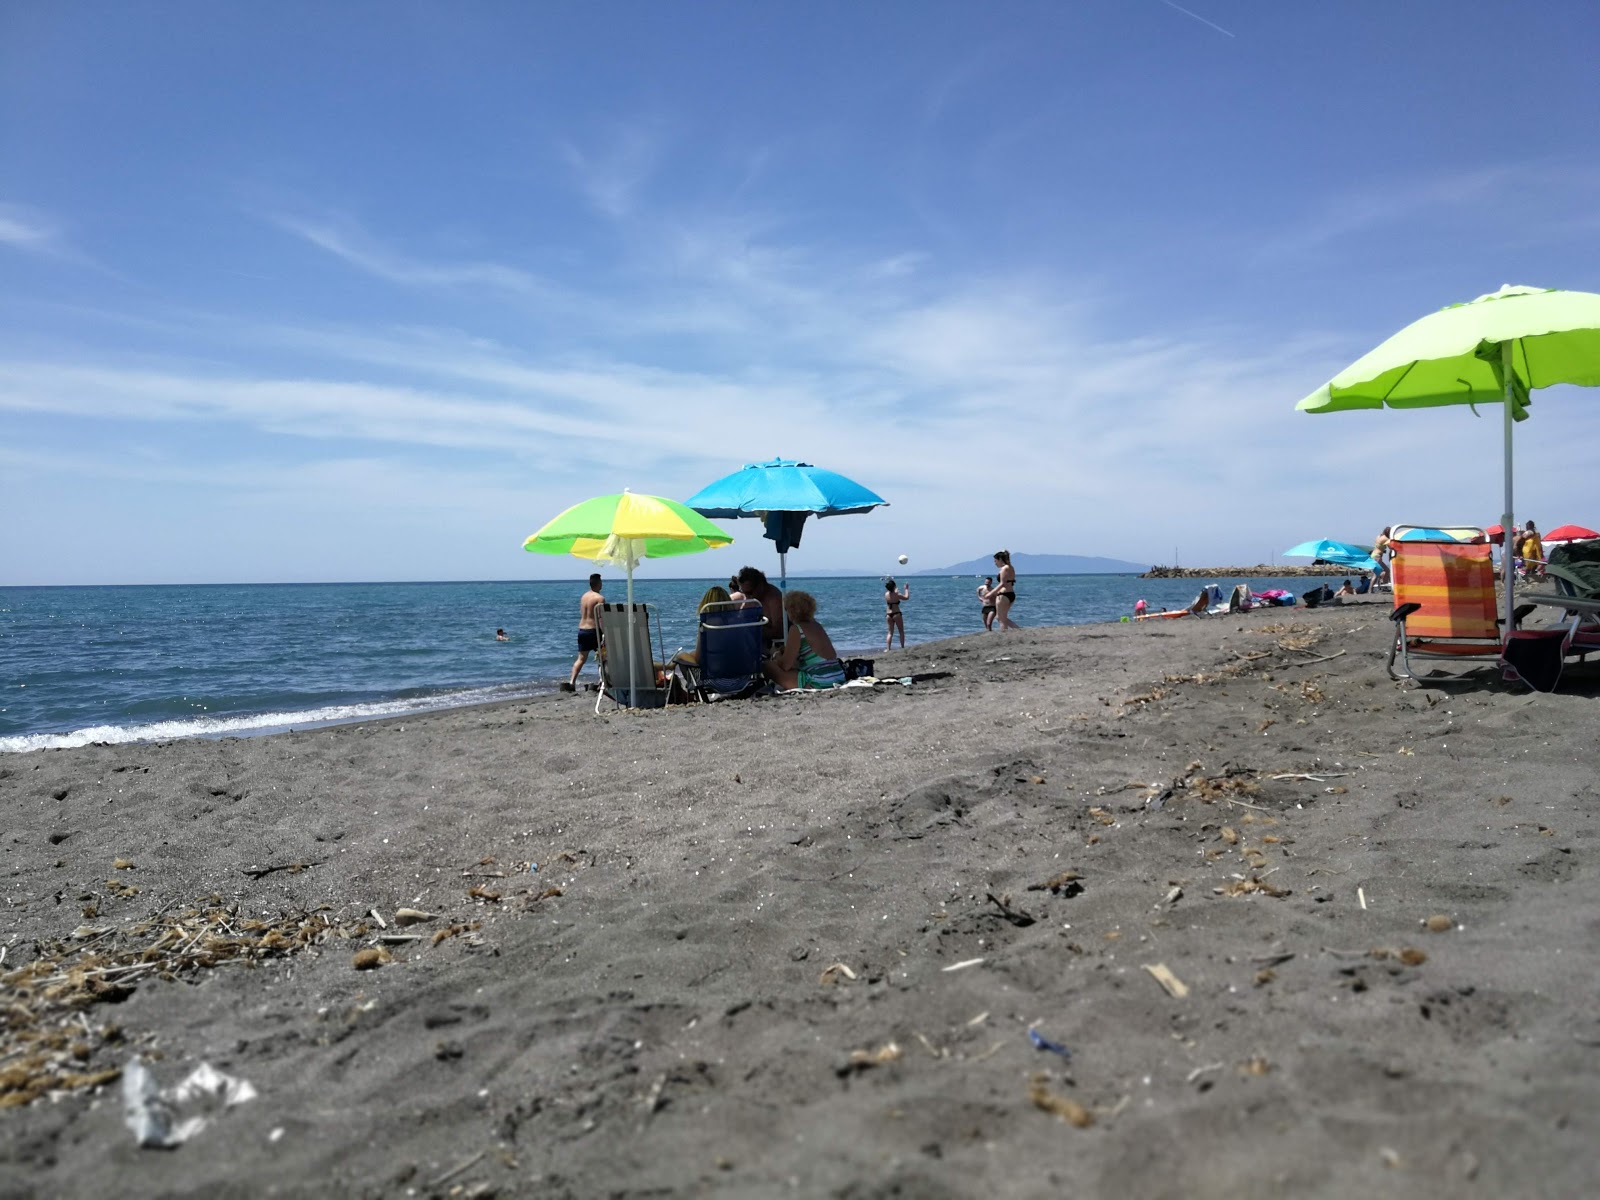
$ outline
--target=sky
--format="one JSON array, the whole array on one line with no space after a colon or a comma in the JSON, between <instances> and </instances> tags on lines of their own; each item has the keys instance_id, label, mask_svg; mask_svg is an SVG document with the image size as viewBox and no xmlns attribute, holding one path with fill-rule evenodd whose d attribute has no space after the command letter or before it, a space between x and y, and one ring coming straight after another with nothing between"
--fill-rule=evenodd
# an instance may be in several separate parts
<instances>
[{"instance_id":1,"label":"sky","mask_svg":"<svg viewBox=\"0 0 1600 1200\"><path fill-rule=\"evenodd\" d=\"M810 524L789 570L936 567L1001 549L1202 565L1259 563L1308 538L1367 541L1389 523L1491 524L1502 512L1500 408L1308 415L1294 404L1410 320L1509 283L1600 291L1600 9L1589 0L1347 0L1334 4L1150 0L569 2L138 4L5 0L0 18L0 585L581 578L585 563L524 553L522 539L572 503L623 488L681 499L750 461L795 457L859 479L891 506ZM1544 390L1517 431L1517 509L1542 526L1600 520L1600 392ZM737 521L733 548L642 566L643 573L712 575L774 559L756 521Z\"/></svg>"}]
</instances>

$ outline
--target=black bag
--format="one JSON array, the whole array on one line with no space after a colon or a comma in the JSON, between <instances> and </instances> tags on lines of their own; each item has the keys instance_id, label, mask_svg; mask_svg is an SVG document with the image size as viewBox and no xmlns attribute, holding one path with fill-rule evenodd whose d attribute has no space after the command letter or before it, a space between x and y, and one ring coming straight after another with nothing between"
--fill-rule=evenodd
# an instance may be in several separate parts
<instances>
[{"instance_id":1,"label":"black bag","mask_svg":"<svg viewBox=\"0 0 1600 1200\"><path fill-rule=\"evenodd\" d=\"M847 681L870 677L874 675L874 660L858 658L844 659L842 664L845 675Z\"/></svg>"}]
</instances>

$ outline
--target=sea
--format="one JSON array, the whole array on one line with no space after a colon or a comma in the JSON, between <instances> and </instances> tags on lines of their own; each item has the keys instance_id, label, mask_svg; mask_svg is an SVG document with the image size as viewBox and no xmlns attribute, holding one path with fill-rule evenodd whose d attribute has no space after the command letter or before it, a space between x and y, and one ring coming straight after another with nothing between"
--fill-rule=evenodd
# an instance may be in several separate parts
<instances>
[{"instance_id":1,"label":"sea","mask_svg":"<svg viewBox=\"0 0 1600 1200\"><path fill-rule=\"evenodd\" d=\"M553 693L572 668L580 581L465 582L39 587L0 587L0 754L109 743L261 734ZM1012 618L1027 627L1117 621L1143 597L1153 610L1186 606L1204 581L1116 575L1022 576ZM883 582L873 577L789 578L789 587L808 590L818 599L818 616L842 654L869 657L884 646ZM908 645L982 630L976 577L913 576L903 609ZM694 646L697 604L706 588L725 579L663 579L635 575L635 600L650 605L656 617L658 648L668 654ZM1303 580L1251 579L1252 588L1297 590ZM607 598L625 599L623 580L607 578ZM592 657L583 680L597 679Z\"/></svg>"}]
</instances>

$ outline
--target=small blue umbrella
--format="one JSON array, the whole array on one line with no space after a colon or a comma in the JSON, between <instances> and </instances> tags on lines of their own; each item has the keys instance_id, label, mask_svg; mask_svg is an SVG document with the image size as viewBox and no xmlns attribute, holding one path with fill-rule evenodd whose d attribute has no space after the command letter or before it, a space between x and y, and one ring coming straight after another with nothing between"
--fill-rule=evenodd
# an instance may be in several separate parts
<instances>
[{"instance_id":1,"label":"small blue umbrella","mask_svg":"<svg viewBox=\"0 0 1600 1200\"><path fill-rule=\"evenodd\" d=\"M1403 530L1394 540L1405 541L1460 542L1465 539L1445 530L1429 527L1414 527Z\"/></svg>"},{"instance_id":2,"label":"small blue umbrella","mask_svg":"<svg viewBox=\"0 0 1600 1200\"><path fill-rule=\"evenodd\" d=\"M1376 572L1380 568L1372 557L1370 548L1328 539L1303 542L1284 552L1283 557L1307 557L1338 565Z\"/></svg>"},{"instance_id":3,"label":"small blue umbrella","mask_svg":"<svg viewBox=\"0 0 1600 1200\"><path fill-rule=\"evenodd\" d=\"M710 484L685 501L687 506L712 519L755 517L764 521L766 538L775 542L780 558L780 578L786 587L786 555L789 549L799 545L806 518L861 513L889 503L864 486L837 473L802 462L779 459L751 464Z\"/></svg>"}]
</instances>

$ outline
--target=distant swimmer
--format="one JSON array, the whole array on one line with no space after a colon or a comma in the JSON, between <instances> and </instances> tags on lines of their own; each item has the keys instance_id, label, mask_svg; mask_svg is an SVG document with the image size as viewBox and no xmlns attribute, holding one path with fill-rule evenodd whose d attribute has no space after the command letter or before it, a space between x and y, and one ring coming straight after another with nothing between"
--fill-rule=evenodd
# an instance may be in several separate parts
<instances>
[{"instance_id":1,"label":"distant swimmer","mask_svg":"<svg viewBox=\"0 0 1600 1200\"><path fill-rule=\"evenodd\" d=\"M596 572L589 577L589 590L585 592L580 601L580 614L577 637L578 653L568 682L561 685L561 690L569 692L575 691L579 675L591 654L598 651L600 632L600 611L604 601L601 576Z\"/></svg>"},{"instance_id":2,"label":"distant swimmer","mask_svg":"<svg viewBox=\"0 0 1600 1200\"><path fill-rule=\"evenodd\" d=\"M509 641L509 636L503 628L496 629L496 641Z\"/></svg>"}]
</instances>

